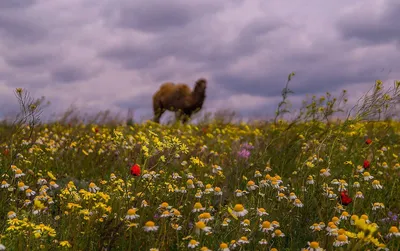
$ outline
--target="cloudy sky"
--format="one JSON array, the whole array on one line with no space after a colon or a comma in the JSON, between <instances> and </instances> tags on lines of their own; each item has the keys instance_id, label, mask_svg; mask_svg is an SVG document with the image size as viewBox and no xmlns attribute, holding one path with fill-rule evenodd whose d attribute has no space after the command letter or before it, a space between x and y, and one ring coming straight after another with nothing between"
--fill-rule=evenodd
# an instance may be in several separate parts
<instances>
[{"instance_id":1,"label":"cloudy sky","mask_svg":"<svg viewBox=\"0 0 400 251\"><path fill-rule=\"evenodd\" d=\"M162 82L170 81L188 83L191 87L198 78L205 77L209 81L204 111L213 111L227 108L235 110L244 116L271 116L280 99L280 94L289 73L295 71L296 75L291 84L294 94L293 103L298 104L309 94L337 93L346 88L350 94L350 100L355 100L379 78L390 84L400 77L400 24L398 20L400 1L396 0L331 1L309 0L274 1L256 0L94 0L10 0L0 2L0 114L8 114L17 106L13 91L17 87L24 87L35 97L45 96L51 103L45 113L62 113L72 105L84 112L94 113L103 110L126 113L129 107L135 109L135 119L152 117L151 97Z\"/></svg>"}]
</instances>

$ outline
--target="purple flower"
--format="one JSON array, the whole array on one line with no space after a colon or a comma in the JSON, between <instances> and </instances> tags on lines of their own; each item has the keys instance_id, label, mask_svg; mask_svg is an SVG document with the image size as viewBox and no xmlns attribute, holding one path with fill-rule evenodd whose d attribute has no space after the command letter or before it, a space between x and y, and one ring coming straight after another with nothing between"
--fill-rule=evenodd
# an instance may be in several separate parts
<instances>
[{"instance_id":1,"label":"purple flower","mask_svg":"<svg viewBox=\"0 0 400 251\"><path fill-rule=\"evenodd\" d=\"M241 147L247 150L255 149L254 148L254 146L253 146L246 142L247 143L242 144Z\"/></svg>"},{"instance_id":2,"label":"purple flower","mask_svg":"<svg viewBox=\"0 0 400 251\"><path fill-rule=\"evenodd\" d=\"M250 151L246 150L248 149L243 148L238 152L238 156L242 158L246 158L245 159L249 158L250 154Z\"/></svg>"},{"instance_id":3,"label":"purple flower","mask_svg":"<svg viewBox=\"0 0 400 251\"><path fill-rule=\"evenodd\" d=\"M398 220L398 215L393 213L394 212L389 211L391 212L388 212L388 216L390 216L382 219L380 220L383 222L397 222Z\"/></svg>"}]
</instances>

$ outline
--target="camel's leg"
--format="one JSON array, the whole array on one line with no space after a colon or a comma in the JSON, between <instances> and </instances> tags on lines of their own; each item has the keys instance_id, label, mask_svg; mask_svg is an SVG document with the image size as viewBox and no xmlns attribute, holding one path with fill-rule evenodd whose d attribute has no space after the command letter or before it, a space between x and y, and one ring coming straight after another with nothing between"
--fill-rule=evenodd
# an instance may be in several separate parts
<instances>
[{"instance_id":1,"label":"camel's leg","mask_svg":"<svg viewBox=\"0 0 400 251\"><path fill-rule=\"evenodd\" d=\"M176 122L180 122L181 121L183 116L183 112L181 110L177 110L176 112L175 110L175 118Z\"/></svg>"},{"instance_id":2,"label":"camel's leg","mask_svg":"<svg viewBox=\"0 0 400 251\"><path fill-rule=\"evenodd\" d=\"M191 116L191 113L183 113L181 117L183 118L181 119L183 124L186 124L189 120Z\"/></svg>"},{"instance_id":3,"label":"camel's leg","mask_svg":"<svg viewBox=\"0 0 400 251\"><path fill-rule=\"evenodd\" d=\"M158 102L154 101L153 103L153 107L154 117L153 121L157 123L160 123L160 119L163 114L166 110L162 105L161 102Z\"/></svg>"}]
</instances>

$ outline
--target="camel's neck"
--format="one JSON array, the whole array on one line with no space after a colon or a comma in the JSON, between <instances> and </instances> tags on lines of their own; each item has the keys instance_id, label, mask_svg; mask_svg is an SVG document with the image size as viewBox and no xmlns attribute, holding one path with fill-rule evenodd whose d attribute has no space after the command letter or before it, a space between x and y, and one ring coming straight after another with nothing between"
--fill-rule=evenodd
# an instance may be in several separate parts
<instances>
[{"instance_id":1,"label":"camel's neck","mask_svg":"<svg viewBox=\"0 0 400 251\"><path fill-rule=\"evenodd\" d=\"M205 98L205 93L203 92L194 92L193 94L192 92L193 103L193 107L195 108L199 108L201 109L203 105Z\"/></svg>"}]
</instances>

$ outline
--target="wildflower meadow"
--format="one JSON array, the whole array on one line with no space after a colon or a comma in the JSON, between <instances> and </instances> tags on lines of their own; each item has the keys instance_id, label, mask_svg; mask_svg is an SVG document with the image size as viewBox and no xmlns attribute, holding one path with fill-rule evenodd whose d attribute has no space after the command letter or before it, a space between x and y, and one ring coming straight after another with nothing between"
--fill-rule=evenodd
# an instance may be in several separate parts
<instances>
[{"instance_id":1,"label":"wildflower meadow","mask_svg":"<svg viewBox=\"0 0 400 251\"><path fill-rule=\"evenodd\" d=\"M400 192L400 123L393 118L400 93L400 81L387 88L378 81L349 111L349 115L336 119L335 115L346 114L346 90L338 98L328 94L304 102L303 107L287 120L290 89L285 88L274 119L270 121L231 122L220 118L205 119L189 124L159 124L152 122L111 124L52 122L42 124L39 120L41 103L27 95L25 90L17 89L15 93L22 110L13 123L3 123L0 128L0 250L214 250L314 250L400 250Z\"/></svg>"}]
</instances>

